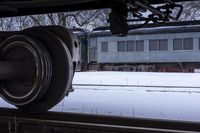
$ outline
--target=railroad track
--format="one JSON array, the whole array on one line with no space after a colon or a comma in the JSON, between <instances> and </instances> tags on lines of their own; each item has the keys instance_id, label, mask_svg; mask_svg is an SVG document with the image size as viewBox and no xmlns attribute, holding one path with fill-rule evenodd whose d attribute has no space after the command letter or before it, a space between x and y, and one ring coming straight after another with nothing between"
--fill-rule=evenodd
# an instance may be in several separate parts
<instances>
[{"instance_id":1,"label":"railroad track","mask_svg":"<svg viewBox=\"0 0 200 133\"><path fill-rule=\"evenodd\" d=\"M106 84L73 84L73 86L81 86L92 87L90 86L94 87L92 86L97 87L95 86L100 87L141 87L150 88L148 87L153 88L185 88L198 89L196 88L200 89L200 86L176 86L162 85L120 85Z\"/></svg>"},{"instance_id":2,"label":"railroad track","mask_svg":"<svg viewBox=\"0 0 200 133\"><path fill-rule=\"evenodd\" d=\"M42 114L26 114L14 109L8 109L0 108L0 133L133 133L131 132L140 133L168 133L166 132L175 133L186 133L190 132L194 133L198 132L200 133L200 123L186 122L170 121L156 120L150 119L128 118L116 117L104 116L88 115L68 113L63 113L49 112Z\"/></svg>"}]
</instances>

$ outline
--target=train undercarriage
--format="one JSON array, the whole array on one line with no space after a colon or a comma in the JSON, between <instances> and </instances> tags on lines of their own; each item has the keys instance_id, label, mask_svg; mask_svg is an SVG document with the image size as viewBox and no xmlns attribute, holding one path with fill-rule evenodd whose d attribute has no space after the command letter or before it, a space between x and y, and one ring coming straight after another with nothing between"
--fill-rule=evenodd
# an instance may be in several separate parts
<instances>
[{"instance_id":1,"label":"train undercarriage","mask_svg":"<svg viewBox=\"0 0 200 133\"><path fill-rule=\"evenodd\" d=\"M0 70L1 86L0 93L2 98L25 112L36 113L45 112L58 103L69 91L71 87L77 56L76 54L78 50L78 41L70 31L65 28L57 26L43 26L39 27L34 27L16 32L1 32L0 35ZM127 22L137 21L139 20L127 20L128 14L130 12L141 20L146 20L143 26L150 21L157 22L162 22L167 21L170 19L175 19L180 16L180 13L176 17L171 16L170 14L175 7L180 9L181 13L182 7L179 5L175 4L175 2L170 0L148 1L146 0L142 1L136 0L64 0L59 1L49 0L4 0L0 2L0 17L9 17L27 15L46 13L81 10L105 8L111 8L112 10L109 17L111 32L114 34L126 35L130 29ZM145 10L142 9L149 10L153 14L147 18L139 17L138 13ZM157 4L163 3L166 5L158 8L150 6L152 4ZM178 2L183 0L177 0Z\"/></svg>"}]
</instances>

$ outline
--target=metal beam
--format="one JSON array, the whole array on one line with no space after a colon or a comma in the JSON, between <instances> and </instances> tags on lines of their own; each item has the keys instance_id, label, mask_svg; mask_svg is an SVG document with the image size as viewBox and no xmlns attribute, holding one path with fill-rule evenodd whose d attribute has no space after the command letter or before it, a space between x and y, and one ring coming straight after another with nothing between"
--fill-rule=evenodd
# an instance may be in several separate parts
<instances>
[{"instance_id":1,"label":"metal beam","mask_svg":"<svg viewBox=\"0 0 200 133\"><path fill-rule=\"evenodd\" d=\"M5 17L20 16L24 15L43 14L47 13L64 12L70 11L85 10L95 9L104 8L109 8L115 3L119 1L120 0L14 0L4 0L0 2L0 17ZM149 2L150 4L154 4L163 3L164 0L150 0ZM176 0L176 2L185 1L194 1L192 0Z\"/></svg>"}]
</instances>

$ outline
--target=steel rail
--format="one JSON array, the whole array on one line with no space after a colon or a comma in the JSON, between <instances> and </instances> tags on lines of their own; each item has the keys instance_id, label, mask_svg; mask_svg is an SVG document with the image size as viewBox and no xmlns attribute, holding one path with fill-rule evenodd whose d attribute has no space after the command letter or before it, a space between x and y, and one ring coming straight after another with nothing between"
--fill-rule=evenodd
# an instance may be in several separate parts
<instances>
[{"instance_id":1,"label":"steel rail","mask_svg":"<svg viewBox=\"0 0 200 133\"><path fill-rule=\"evenodd\" d=\"M172 86L168 85L139 85L135 84L134 86L134 84L130 85L121 85L107 84L73 84L73 86L81 86L90 87L94 87L92 86L97 87L97 86L100 87L125 87L129 88L134 87L138 87L153 88L187 88L196 89L200 89L200 86L176 86L170 85Z\"/></svg>"},{"instance_id":2,"label":"steel rail","mask_svg":"<svg viewBox=\"0 0 200 133\"><path fill-rule=\"evenodd\" d=\"M172 121L159 120L149 119L134 118L118 117L105 116L93 115L79 114L71 113L67 113L49 112L42 114L27 114L14 109L8 109L0 108L0 128L1 132L17 133L26 132L26 133L33 132L42 133L49 132L47 133L59 132L66 133L64 132L81 133L79 132L89 133L93 132L94 133L129 133L134 132L147 133L151 132L152 133L184 133L188 132L195 133L200 133L200 122Z\"/></svg>"}]
</instances>

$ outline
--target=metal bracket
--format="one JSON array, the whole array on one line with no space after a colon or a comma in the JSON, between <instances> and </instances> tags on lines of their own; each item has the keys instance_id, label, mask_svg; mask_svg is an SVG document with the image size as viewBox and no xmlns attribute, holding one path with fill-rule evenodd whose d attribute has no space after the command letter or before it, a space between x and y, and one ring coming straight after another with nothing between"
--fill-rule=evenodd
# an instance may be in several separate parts
<instances>
[{"instance_id":1,"label":"metal bracket","mask_svg":"<svg viewBox=\"0 0 200 133\"><path fill-rule=\"evenodd\" d=\"M113 4L111 14L110 12L109 19L111 32L112 34L123 35L127 35L129 30L133 29L133 28L129 27L130 23L138 22L139 24L138 26L134 28L134 29L145 27L149 22L155 23L161 23L171 21L177 21L179 18L183 10L183 9L182 5L176 4L175 3L173 0L163 0L164 4L156 6L152 6L149 2L148 0L131 0L123 1L121 0L120 2ZM172 14L175 9L176 9L179 8L178 12L175 16L173 15ZM130 13L132 14L131 19L129 19L128 13ZM146 16L141 13L145 13L144 12L148 13L148 15Z\"/></svg>"},{"instance_id":2,"label":"metal bracket","mask_svg":"<svg viewBox=\"0 0 200 133\"><path fill-rule=\"evenodd\" d=\"M128 23L127 25L126 21L128 14L128 10L126 4L122 2L118 2L120 3L114 3L116 4L112 5L111 12L109 15L109 20L108 20L110 24L110 29L112 33L112 34L116 34L125 35L128 33Z\"/></svg>"}]
</instances>

